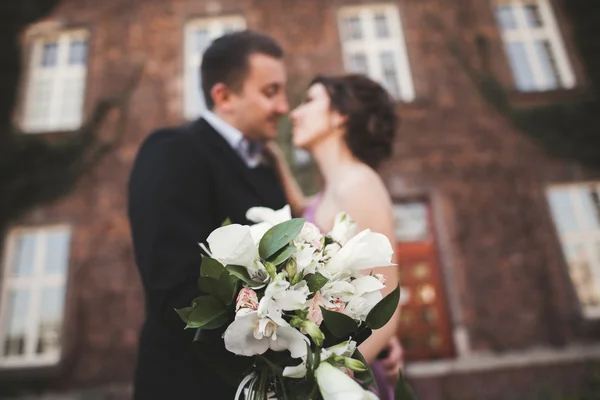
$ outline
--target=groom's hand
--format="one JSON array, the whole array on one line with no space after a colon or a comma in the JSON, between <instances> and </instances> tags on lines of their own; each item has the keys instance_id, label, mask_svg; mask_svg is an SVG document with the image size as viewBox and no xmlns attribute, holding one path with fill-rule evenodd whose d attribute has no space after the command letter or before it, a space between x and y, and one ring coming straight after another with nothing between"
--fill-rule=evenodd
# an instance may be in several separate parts
<instances>
[{"instance_id":1,"label":"groom's hand","mask_svg":"<svg viewBox=\"0 0 600 400\"><path fill-rule=\"evenodd\" d=\"M389 384L394 385L398 378L399 372L404 370L404 363L403 350L399 340L395 335L390 340L388 344L388 354L386 358L381 361L385 371L386 378Z\"/></svg>"}]
</instances>

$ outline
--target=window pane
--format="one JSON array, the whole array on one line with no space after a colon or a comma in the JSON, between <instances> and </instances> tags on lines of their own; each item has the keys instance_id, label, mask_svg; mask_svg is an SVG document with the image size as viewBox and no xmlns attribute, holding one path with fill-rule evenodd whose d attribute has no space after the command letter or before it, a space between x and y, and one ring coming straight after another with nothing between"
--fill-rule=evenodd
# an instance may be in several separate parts
<instances>
[{"instance_id":1,"label":"window pane","mask_svg":"<svg viewBox=\"0 0 600 400\"><path fill-rule=\"evenodd\" d=\"M30 232L19 235L16 241L16 243L12 267L12 275L18 277L31 276L33 272L37 237L35 233Z\"/></svg>"},{"instance_id":2,"label":"window pane","mask_svg":"<svg viewBox=\"0 0 600 400\"><path fill-rule=\"evenodd\" d=\"M349 71L355 73L368 74L368 67L367 60L365 54L361 53L355 53L349 55Z\"/></svg>"},{"instance_id":3,"label":"window pane","mask_svg":"<svg viewBox=\"0 0 600 400\"><path fill-rule=\"evenodd\" d=\"M201 29L194 32L194 47L193 47L197 52L199 54L203 54L206 49L209 45L210 43L210 39L208 31L204 29Z\"/></svg>"},{"instance_id":4,"label":"window pane","mask_svg":"<svg viewBox=\"0 0 600 400\"><path fill-rule=\"evenodd\" d=\"M515 17L513 7L509 5L505 5L496 7L496 13L498 21L502 30L508 30L515 29L517 26Z\"/></svg>"},{"instance_id":5,"label":"window pane","mask_svg":"<svg viewBox=\"0 0 600 400\"><path fill-rule=\"evenodd\" d=\"M42 58L41 65L46 68L54 67L57 63L58 46L57 43L46 43L43 47L42 54Z\"/></svg>"},{"instance_id":6,"label":"window pane","mask_svg":"<svg viewBox=\"0 0 600 400\"><path fill-rule=\"evenodd\" d=\"M544 75L545 89L554 89L559 87L560 77L557 65L550 44L547 40L535 41L535 49Z\"/></svg>"},{"instance_id":7,"label":"window pane","mask_svg":"<svg viewBox=\"0 0 600 400\"><path fill-rule=\"evenodd\" d=\"M542 19L540 11L538 4L528 4L523 6L526 17L528 27L542 27L543 25Z\"/></svg>"},{"instance_id":8,"label":"window pane","mask_svg":"<svg viewBox=\"0 0 600 400\"><path fill-rule=\"evenodd\" d=\"M28 107L27 121L30 125L38 127L39 126L44 126L47 122L50 116L51 92L51 81L48 79L44 79L32 83L33 87L27 99Z\"/></svg>"},{"instance_id":9,"label":"window pane","mask_svg":"<svg viewBox=\"0 0 600 400\"><path fill-rule=\"evenodd\" d=\"M394 206L395 226L395 233L396 237L399 242L412 242L427 241L429 237L428 212L426 204L418 202L410 203L397 204Z\"/></svg>"},{"instance_id":10,"label":"window pane","mask_svg":"<svg viewBox=\"0 0 600 400\"><path fill-rule=\"evenodd\" d=\"M87 56L87 42L82 40L78 40L80 41L75 41L71 42L69 52L69 64L74 65L85 65Z\"/></svg>"},{"instance_id":11,"label":"window pane","mask_svg":"<svg viewBox=\"0 0 600 400\"><path fill-rule=\"evenodd\" d=\"M6 356L17 356L25 353L25 349L27 322L27 317L29 305L29 294L23 290L18 290L14 291L10 291L7 298L7 304L5 309L6 315L2 325L5 326L5 337L3 347L3 354Z\"/></svg>"},{"instance_id":12,"label":"window pane","mask_svg":"<svg viewBox=\"0 0 600 400\"><path fill-rule=\"evenodd\" d=\"M344 40L357 40L362 39L363 35L360 20L358 16L354 16L343 19L343 34Z\"/></svg>"},{"instance_id":13,"label":"window pane","mask_svg":"<svg viewBox=\"0 0 600 400\"><path fill-rule=\"evenodd\" d=\"M522 91L532 91L536 89L534 78L528 58L523 43L515 42L507 43L507 50L513 73L515 76L517 88Z\"/></svg>"},{"instance_id":14,"label":"window pane","mask_svg":"<svg viewBox=\"0 0 600 400\"><path fill-rule=\"evenodd\" d=\"M549 200L554 220L560 233L564 233L577 230L577 226L575 214L570 194L570 190L567 188L555 188L550 191Z\"/></svg>"},{"instance_id":15,"label":"window pane","mask_svg":"<svg viewBox=\"0 0 600 400\"><path fill-rule=\"evenodd\" d=\"M46 257L44 270L46 275L65 275L68 263L70 235L64 231L52 231L48 233L47 238Z\"/></svg>"},{"instance_id":16,"label":"window pane","mask_svg":"<svg viewBox=\"0 0 600 400\"><path fill-rule=\"evenodd\" d=\"M576 289L577 294L581 303L585 307L600 306L600 291L596 283L590 264L590 255L586 253L585 248L582 244L568 244L564 246L565 257L569 266L569 273L572 281Z\"/></svg>"},{"instance_id":17,"label":"window pane","mask_svg":"<svg viewBox=\"0 0 600 400\"><path fill-rule=\"evenodd\" d=\"M385 38L389 37L389 32L386 15L382 13L379 13L375 15L375 19L376 35L378 38Z\"/></svg>"},{"instance_id":18,"label":"window pane","mask_svg":"<svg viewBox=\"0 0 600 400\"><path fill-rule=\"evenodd\" d=\"M582 188L577 194L580 198L581 202L583 206L583 220L586 228L600 229L600 193L599 193L591 188L585 189Z\"/></svg>"},{"instance_id":19,"label":"window pane","mask_svg":"<svg viewBox=\"0 0 600 400\"><path fill-rule=\"evenodd\" d=\"M52 352L56 352L60 350L60 339L64 308L64 287L43 288L41 299L40 308L39 333L39 337L36 349L36 353L40 354Z\"/></svg>"},{"instance_id":20,"label":"window pane","mask_svg":"<svg viewBox=\"0 0 600 400\"><path fill-rule=\"evenodd\" d=\"M392 97L396 98L400 98L400 92L398 83L397 70L393 53L389 52L384 52L380 54L380 59L383 71L384 81L384 87L388 90Z\"/></svg>"}]
</instances>

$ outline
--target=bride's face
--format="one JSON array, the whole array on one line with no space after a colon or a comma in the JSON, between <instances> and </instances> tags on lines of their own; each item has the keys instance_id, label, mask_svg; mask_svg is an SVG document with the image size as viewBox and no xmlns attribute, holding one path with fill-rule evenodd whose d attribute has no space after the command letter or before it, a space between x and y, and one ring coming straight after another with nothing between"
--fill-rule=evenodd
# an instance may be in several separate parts
<instances>
[{"instance_id":1,"label":"bride's face","mask_svg":"<svg viewBox=\"0 0 600 400\"><path fill-rule=\"evenodd\" d=\"M292 137L294 146L303 149L310 151L318 141L332 132L334 113L330 109L330 100L325 88L322 84L318 83L313 85L308 89L307 94L303 103L291 112L291 116L293 127Z\"/></svg>"}]
</instances>

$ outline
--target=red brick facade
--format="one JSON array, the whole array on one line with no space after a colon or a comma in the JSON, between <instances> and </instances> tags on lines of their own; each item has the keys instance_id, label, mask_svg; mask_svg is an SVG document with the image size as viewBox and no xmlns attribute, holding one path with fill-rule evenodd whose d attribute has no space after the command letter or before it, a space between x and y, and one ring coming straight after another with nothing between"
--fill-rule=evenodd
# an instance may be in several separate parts
<instances>
[{"instance_id":1,"label":"red brick facade","mask_svg":"<svg viewBox=\"0 0 600 400\"><path fill-rule=\"evenodd\" d=\"M546 184L590 180L600 175L547 155L542 148L520 133L485 102L445 44L449 38L459 38L461 48L475 60L474 37L480 33L492 41L493 70L507 86L514 86L490 3L486 1L391 0L399 6L416 92L415 102L398 104L403 123L395 148L395 156L380 170L395 200L424 199L431 203L441 266L452 327L466 334L468 351L461 355L515 352L535 348L560 348L599 340L600 326L581 317L544 193ZM35 210L14 226L70 223L73 229L67 293L63 359L58 369L38 371L0 371L0 388L10 380L10 390L45 393L116 387L113 392L125 393L133 373L138 329L144 314L141 286L134 263L126 213L126 186L133 158L141 141L155 128L183 122L183 35L186 21L199 16L243 14L249 27L273 34L287 50L291 99L315 73L339 73L343 67L336 16L338 6L371 2L348 0L149 0L139 1L106 0L102 2L64 0L49 18L65 27L84 27L90 32L86 96L86 110L99 98L119 89L137 61L145 61L145 73L131 100L123 144L80 180L73 194L53 205ZM547 381L574 391L583 374L584 366L574 359L573 364L501 367L476 375L472 372L412 377L424 400L476 399L493 400L531 393L534 387ZM580 86L586 84L576 54L570 46L569 22L561 18L559 0L554 5ZM103 133L110 135L114 124L109 120Z\"/></svg>"}]
</instances>

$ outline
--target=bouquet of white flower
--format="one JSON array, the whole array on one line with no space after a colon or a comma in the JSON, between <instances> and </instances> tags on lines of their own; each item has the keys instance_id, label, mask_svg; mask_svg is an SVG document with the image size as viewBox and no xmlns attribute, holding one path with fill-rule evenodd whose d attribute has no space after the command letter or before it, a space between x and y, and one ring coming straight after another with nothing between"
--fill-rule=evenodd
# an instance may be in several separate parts
<instances>
[{"instance_id":1,"label":"bouquet of white flower","mask_svg":"<svg viewBox=\"0 0 600 400\"><path fill-rule=\"evenodd\" d=\"M370 335L371 330L383 327L395 312L399 301L400 287L384 298L380 292L385 285L385 277L381 275L364 275L364 270L391 265L393 250L389 241L384 235L366 230L354 236L355 224L345 212L337 215L333 230L324 236L315 225L300 219L292 219L287 206L277 211L260 207L250 209L246 217L257 224L250 226L225 223L208 236L208 247L201 245L209 257L203 257L198 285L204 295L193 300L191 306L177 311L189 328L197 328L196 341L205 345L203 352L228 381L239 383L236 398L257 399L377 399L372 392L373 378L368 366L356 347ZM400 378L397 393L411 392Z\"/></svg>"}]
</instances>

